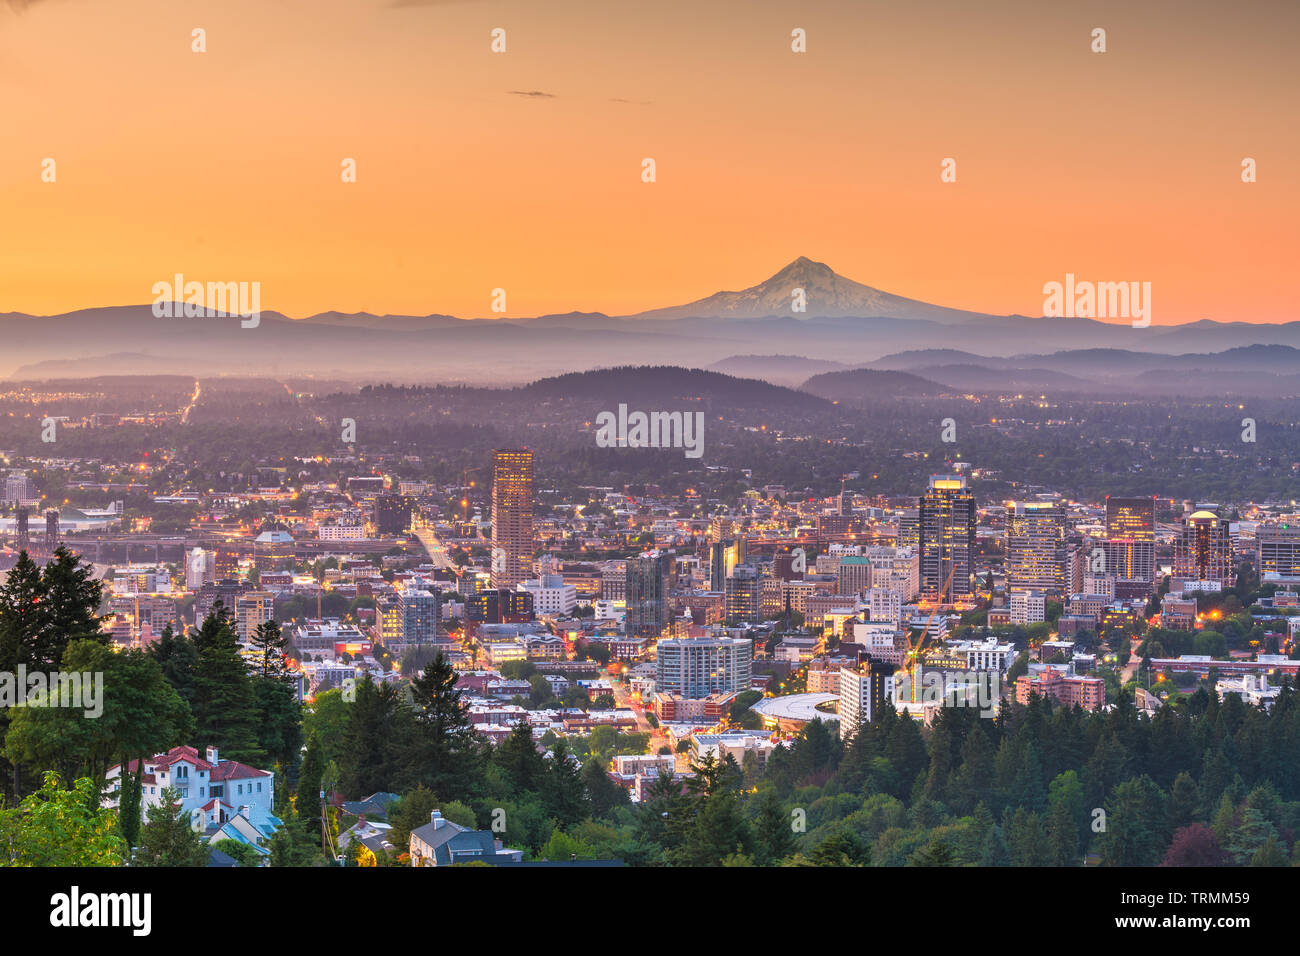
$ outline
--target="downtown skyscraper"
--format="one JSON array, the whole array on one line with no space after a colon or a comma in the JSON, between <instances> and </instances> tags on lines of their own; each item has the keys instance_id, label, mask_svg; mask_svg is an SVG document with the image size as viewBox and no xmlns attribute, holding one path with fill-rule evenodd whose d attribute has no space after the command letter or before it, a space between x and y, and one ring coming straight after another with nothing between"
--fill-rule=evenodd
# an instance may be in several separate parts
<instances>
[{"instance_id":1,"label":"downtown skyscraper","mask_svg":"<svg viewBox=\"0 0 1300 956\"><path fill-rule=\"evenodd\" d=\"M1154 497L1122 497L1106 496L1106 537L1103 543L1104 564L1093 572L1115 577L1115 597L1122 599L1149 597L1155 590L1155 526Z\"/></svg>"},{"instance_id":2,"label":"downtown skyscraper","mask_svg":"<svg viewBox=\"0 0 1300 956\"><path fill-rule=\"evenodd\" d=\"M1063 593L1066 582L1066 545L1064 508L1060 504L1047 502L1015 502L1007 514L1007 541L1006 574L1008 590L1040 590L1046 592Z\"/></svg>"},{"instance_id":3,"label":"downtown skyscraper","mask_svg":"<svg viewBox=\"0 0 1300 956\"><path fill-rule=\"evenodd\" d=\"M930 478L928 492L919 498L918 511L921 587L923 597L948 604L972 594L971 580L975 565L975 506L973 494L967 490L965 477L938 474Z\"/></svg>"},{"instance_id":4,"label":"downtown skyscraper","mask_svg":"<svg viewBox=\"0 0 1300 956\"><path fill-rule=\"evenodd\" d=\"M1171 590L1216 590L1233 586L1234 580L1233 553L1228 521L1207 510L1198 510L1184 519L1184 526L1175 544Z\"/></svg>"},{"instance_id":5,"label":"downtown skyscraper","mask_svg":"<svg viewBox=\"0 0 1300 956\"><path fill-rule=\"evenodd\" d=\"M491 569L491 583L494 588L513 588L533 575L531 566L534 549L533 506L533 453L526 449L495 450L493 458L492 519L493 547Z\"/></svg>"},{"instance_id":6,"label":"downtown skyscraper","mask_svg":"<svg viewBox=\"0 0 1300 956\"><path fill-rule=\"evenodd\" d=\"M653 550L627 560L625 594L625 632L627 636L657 639L668 624L671 606L668 591L668 572L673 557L665 551Z\"/></svg>"}]
</instances>

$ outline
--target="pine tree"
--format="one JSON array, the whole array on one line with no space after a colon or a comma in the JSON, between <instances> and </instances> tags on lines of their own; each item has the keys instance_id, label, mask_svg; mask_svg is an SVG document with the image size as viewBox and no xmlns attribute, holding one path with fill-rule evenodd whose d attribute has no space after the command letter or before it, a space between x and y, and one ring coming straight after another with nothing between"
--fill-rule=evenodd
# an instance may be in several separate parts
<instances>
[{"instance_id":1,"label":"pine tree","mask_svg":"<svg viewBox=\"0 0 1300 956\"><path fill-rule=\"evenodd\" d=\"M409 766L417 773L417 781L447 799L459 799L470 795L469 781L477 775L481 756L481 746L464 706L462 691L457 688L458 674L440 652L410 684L414 720L413 747Z\"/></svg>"},{"instance_id":2,"label":"pine tree","mask_svg":"<svg viewBox=\"0 0 1300 956\"><path fill-rule=\"evenodd\" d=\"M254 668L257 676L282 679L291 678L292 674L286 662L287 639L282 635L281 624L272 620L260 623L248 641L254 652Z\"/></svg>"},{"instance_id":3,"label":"pine tree","mask_svg":"<svg viewBox=\"0 0 1300 956\"><path fill-rule=\"evenodd\" d=\"M580 768L571 757L566 738L558 738L552 748L552 756L546 771L545 784L541 793L548 813L562 827L571 827L587 817L591 808L580 774Z\"/></svg>"},{"instance_id":4,"label":"pine tree","mask_svg":"<svg viewBox=\"0 0 1300 956\"><path fill-rule=\"evenodd\" d=\"M546 763L533 741L532 731L527 721L521 720L507 737L502 740L493 753L493 763L503 771L515 794L526 794L539 792L546 774Z\"/></svg>"},{"instance_id":5,"label":"pine tree","mask_svg":"<svg viewBox=\"0 0 1300 956\"><path fill-rule=\"evenodd\" d=\"M592 806L592 817L602 819L609 817L617 807L628 805L630 801L627 793L621 786L610 779L601 760L595 757L589 757L582 767L580 775L582 782Z\"/></svg>"},{"instance_id":6,"label":"pine tree","mask_svg":"<svg viewBox=\"0 0 1300 956\"><path fill-rule=\"evenodd\" d=\"M753 827L755 843L755 857L757 864L765 866L774 865L794 852L795 842L791 816L786 812L772 787L763 787L752 803L754 812Z\"/></svg>"},{"instance_id":7,"label":"pine tree","mask_svg":"<svg viewBox=\"0 0 1300 956\"><path fill-rule=\"evenodd\" d=\"M1173 830L1188 826L1197 820L1201 811L1201 793L1191 775L1184 770L1178 774L1173 783L1169 804L1170 824Z\"/></svg>"},{"instance_id":8,"label":"pine tree","mask_svg":"<svg viewBox=\"0 0 1300 956\"><path fill-rule=\"evenodd\" d=\"M1070 812L1065 802L1061 801L1052 805L1048 818L1047 828L1048 848L1048 864L1054 866L1073 866L1079 862L1079 836L1077 822L1071 818Z\"/></svg>"},{"instance_id":9,"label":"pine tree","mask_svg":"<svg viewBox=\"0 0 1300 956\"><path fill-rule=\"evenodd\" d=\"M36 665L51 670L56 669L68 645L76 640L93 640L108 646L111 642L109 636L101 630L98 609L102 596L102 583L93 576L93 566L61 545L43 571L40 607L42 638L38 645Z\"/></svg>"},{"instance_id":10,"label":"pine tree","mask_svg":"<svg viewBox=\"0 0 1300 956\"><path fill-rule=\"evenodd\" d=\"M1287 856L1276 834L1269 834L1264 843L1256 853L1251 857L1250 863L1251 867L1280 867L1288 865Z\"/></svg>"},{"instance_id":11,"label":"pine tree","mask_svg":"<svg viewBox=\"0 0 1300 956\"><path fill-rule=\"evenodd\" d=\"M393 791L400 788L401 778L407 771L404 755L410 752L414 730L411 711L396 688L388 682L377 684L368 675L356 685L356 697L349 709L347 727L339 757L338 780L342 793L357 798L379 791Z\"/></svg>"},{"instance_id":12,"label":"pine tree","mask_svg":"<svg viewBox=\"0 0 1300 956\"><path fill-rule=\"evenodd\" d=\"M205 866L209 855L207 849L191 826L189 816L183 812L178 791L169 787L163 791L160 802L146 810L146 820L140 832L140 843L133 856L133 865L148 867L194 867Z\"/></svg>"},{"instance_id":13,"label":"pine tree","mask_svg":"<svg viewBox=\"0 0 1300 956\"><path fill-rule=\"evenodd\" d=\"M239 642L227 618L214 610L196 633L195 642L199 652L195 676L195 694L194 707L199 741L203 744L217 746L231 758L254 764L263 762L267 756L258 739L261 715L246 663L240 652Z\"/></svg>"},{"instance_id":14,"label":"pine tree","mask_svg":"<svg viewBox=\"0 0 1300 956\"><path fill-rule=\"evenodd\" d=\"M319 808L321 783L325 765L321 749L315 736L311 736L308 742L306 751L300 769L294 807L297 816L304 820L318 820L320 813Z\"/></svg>"},{"instance_id":15,"label":"pine tree","mask_svg":"<svg viewBox=\"0 0 1300 956\"><path fill-rule=\"evenodd\" d=\"M118 814L119 832L128 847L134 847L138 842L141 825L142 781L139 773L129 773L127 767L123 765L121 775L121 787Z\"/></svg>"},{"instance_id":16,"label":"pine tree","mask_svg":"<svg viewBox=\"0 0 1300 956\"><path fill-rule=\"evenodd\" d=\"M1100 836L1100 846L1103 864L1113 866L1153 866L1160 861L1163 852L1169 843L1163 793L1148 776L1144 775L1125 781L1114 788L1108 805L1107 828Z\"/></svg>"},{"instance_id":17,"label":"pine tree","mask_svg":"<svg viewBox=\"0 0 1300 956\"><path fill-rule=\"evenodd\" d=\"M258 709L258 743L261 749L282 766L293 761L300 752L302 729L302 707L298 700L294 686L283 679L255 675L251 680L253 695Z\"/></svg>"},{"instance_id":18,"label":"pine tree","mask_svg":"<svg viewBox=\"0 0 1300 956\"><path fill-rule=\"evenodd\" d=\"M193 641L183 633L174 635L171 624L164 626L159 639L146 652L161 665L164 677L186 703L192 707L196 696L196 673L198 666L198 650Z\"/></svg>"}]
</instances>

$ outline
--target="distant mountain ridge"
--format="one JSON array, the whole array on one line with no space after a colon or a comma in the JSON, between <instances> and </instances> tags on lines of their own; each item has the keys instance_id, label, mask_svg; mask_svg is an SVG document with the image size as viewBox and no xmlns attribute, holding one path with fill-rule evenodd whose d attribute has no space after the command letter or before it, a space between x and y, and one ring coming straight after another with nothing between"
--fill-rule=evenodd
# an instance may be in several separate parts
<instances>
[{"instance_id":1,"label":"distant mountain ridge","mask_svg":"<svg viewBox=\"0 0 1300 956\"><path fill-rule=\"evenodd\" d=\"M1061 385L1125 384L1125 376L1145 374L1153 384L1160 376L1150 370L1236 372L1232 388L1249 387L1250 375L1261 373L1260 388L1271 393L1291 387L1289 375L1300 372L1300 321L1266 324L1198 322L1140 329L1086 319L988 315L937 306L895 295L840 276L826 264L801 256L755 286L717 293L690 303L618 317L591 311L527 317L461 318L436 312L425 316L327 312L299 319L264 311L256 328L243 328L236 318L157 318L148 305L85 309L54 316L0 313L0 376L21 379L152 373L323 377L338 380L520 385L548 376L630 363L706 368L796 387L819 373L863 367L912 372L950 387L991 380L988 369L1022 369L1022 379L1038 388L1045 373L1058 372ZM806 297L806 312L791 309L797 289Z\"/></svg>"}]
</instances>

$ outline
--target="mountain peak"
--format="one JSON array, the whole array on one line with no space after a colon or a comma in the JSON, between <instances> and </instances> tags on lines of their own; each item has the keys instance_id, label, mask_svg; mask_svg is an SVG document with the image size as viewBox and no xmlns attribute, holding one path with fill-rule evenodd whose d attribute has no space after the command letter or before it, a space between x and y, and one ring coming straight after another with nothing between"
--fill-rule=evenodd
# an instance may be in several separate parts
<instances>
[{"instance_id":1,"label":"mountain peak","mask_svg":"<svg viewBox=\"0 0 1300 956\"><path fill-rule=\"evenodd\" d=\"M773 275L767 282L793 277L808 276L842 278L827 264L813 260L805 256L799 256Z\"/></svg>"},{"instance_id":2,"label":"mountain peak","mask_svg":"<svg viewBox=\"0 0 1300 956\"><path fill-rule=\"evenodd\" d=\"M634 318L674 319L693 318L748 319L772 317L788 317L796 319L848 317L918 319L950 324L976 318L974 314L944 308L890 294L842 276L826 264L800 255L761 283L739 291L723 291L685 305L641 313ZM804 309L794 311L800 303Z\"/></svg>"}]
</instances>

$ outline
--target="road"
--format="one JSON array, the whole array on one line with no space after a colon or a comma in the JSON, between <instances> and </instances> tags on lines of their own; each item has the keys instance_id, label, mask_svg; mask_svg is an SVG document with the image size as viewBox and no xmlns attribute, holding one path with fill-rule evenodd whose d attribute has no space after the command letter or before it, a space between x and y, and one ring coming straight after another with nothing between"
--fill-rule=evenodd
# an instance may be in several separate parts
<instances>
[{"instance_id":1,"label":"road","mask_svg":"<svg viewBox=\"0 0 1300 956\"><path fill-rule=\"evenodd\" d=\"M426 526L418 526L414 533L429 556L432 563L439 569L453 569L454 565L448 555L446 547L440 543L433 531Z\"/></svg>"},{"instance_id":2,"label":"road","mask_svg":"<svg viewBox=\"0 0 1300 956\"><path fill-rule=\"evenodd\" d=\"M656 754L662 746L672 748L672 743L662 729L656 728L651 725L643 708L632 700L626 680L612 682L614 699L618 708L632 710L637 720L637 731L650 734L646 753ZM676 771L681 772L688 772L690 761L687 755L675 754Z\"/></svg>"},{"instance_id":3,"label":"road","mask_svg":"<svg viewBox=\"0 0 1300 956\"><path fill-rule=\"evenodd\" d=\"M199 402L201 391L201 383L196 379L194 391L187 406L181 411L180 424L186 424L191 413Z\"/></svg>"}]
</instances>

